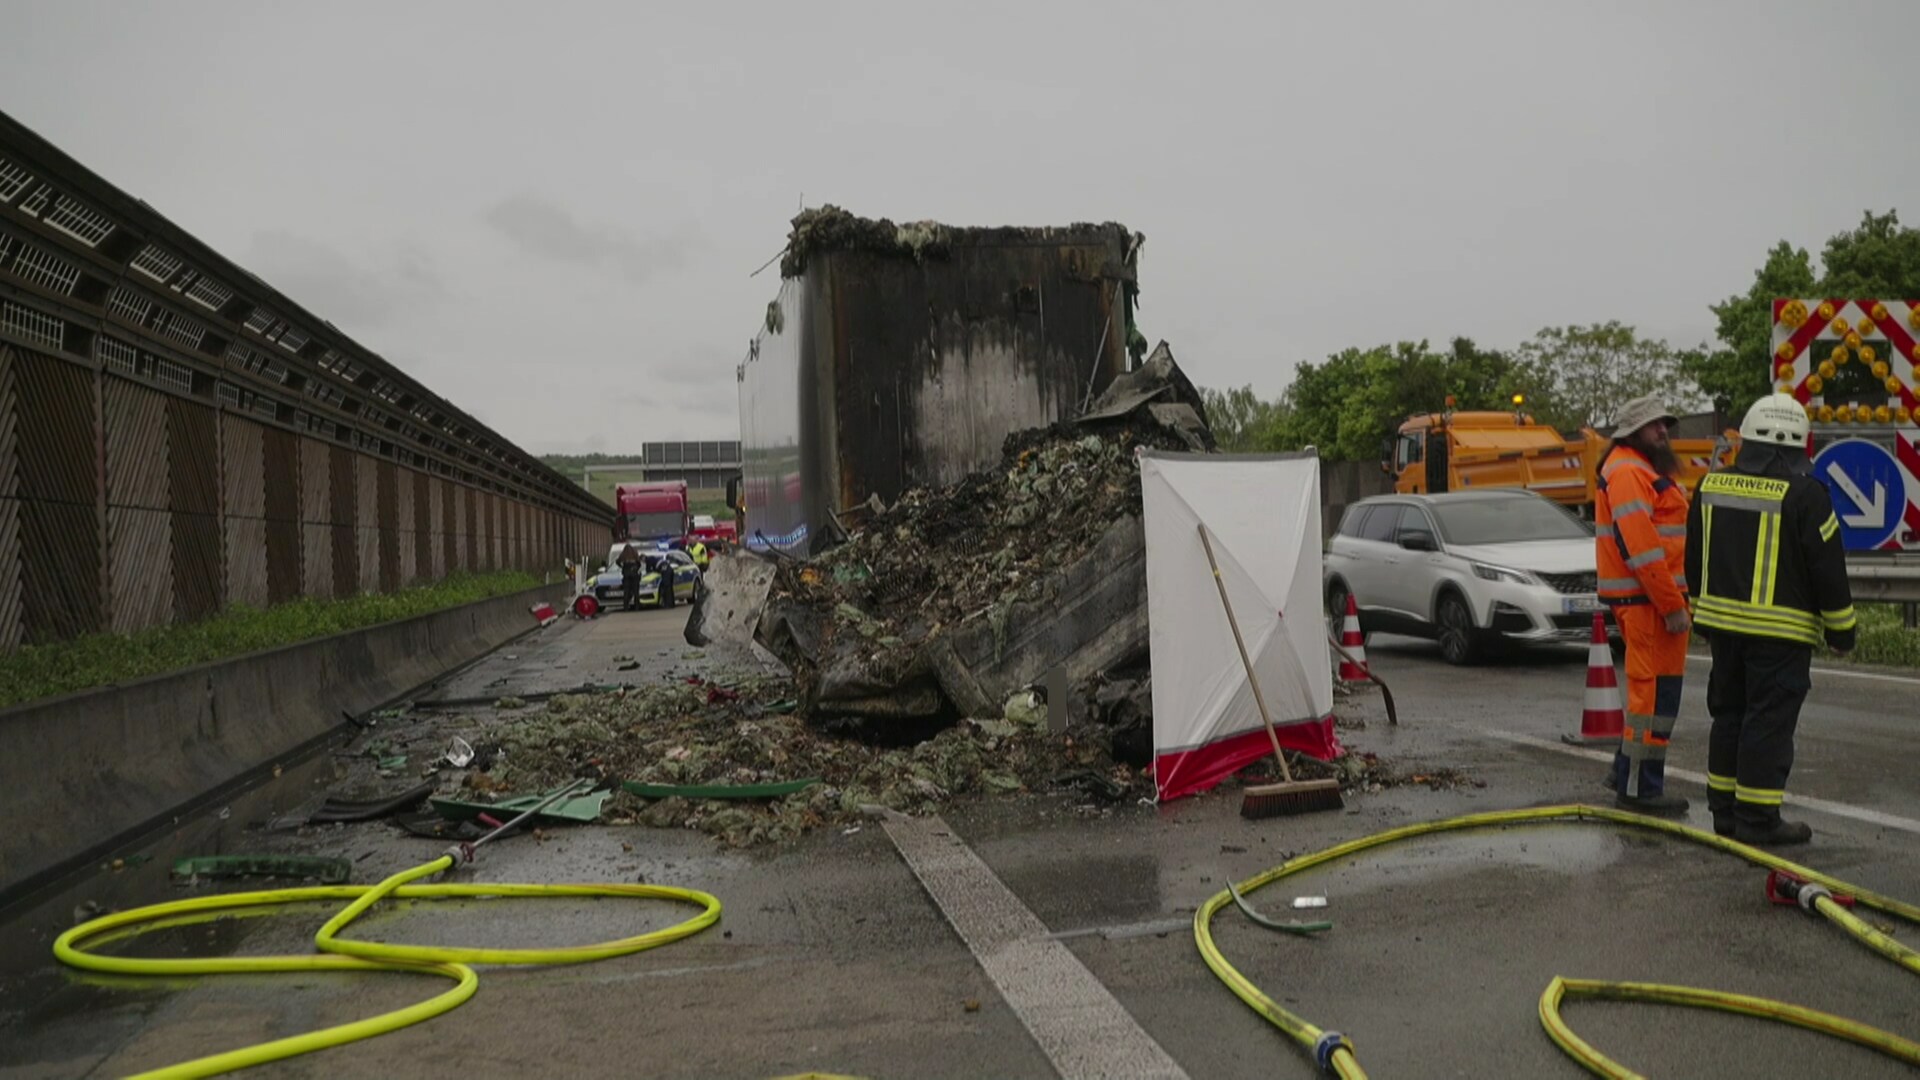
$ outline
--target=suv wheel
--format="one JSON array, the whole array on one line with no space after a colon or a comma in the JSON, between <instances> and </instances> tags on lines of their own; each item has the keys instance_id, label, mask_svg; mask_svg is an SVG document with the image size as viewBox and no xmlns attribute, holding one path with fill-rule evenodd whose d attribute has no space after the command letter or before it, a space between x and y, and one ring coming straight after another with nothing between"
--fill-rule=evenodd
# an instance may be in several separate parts
<instances>
[{"instance_id":1,"label":"suv wheel","mask_svg":"<svg viewBox=\"0 0 1920 1080\"><path fill-rule=\"evenodd\" d=\"M1449 664L1460 665L1470 664L1481 658L1480 635L1473 622L1471 613L1463 599L1456 593L1448 592L1440 599L1437 612L1438 635L1443 657Z\"/></svg>"},{"instance_id":2,"label":"suv wheel","mask_svg":"<svg viewBox=\"0 0 1920 1080\"><path fill-rule=\"evenodd\" d=\"M1344 632L1346 607L1351 594L1345 582L1336 580L1328 589L1326 601L1328 630L1334 641L1341 641ZM1370 635L1362 626L1362 640L1364 645Z\"/></svg>"}]
</instances>

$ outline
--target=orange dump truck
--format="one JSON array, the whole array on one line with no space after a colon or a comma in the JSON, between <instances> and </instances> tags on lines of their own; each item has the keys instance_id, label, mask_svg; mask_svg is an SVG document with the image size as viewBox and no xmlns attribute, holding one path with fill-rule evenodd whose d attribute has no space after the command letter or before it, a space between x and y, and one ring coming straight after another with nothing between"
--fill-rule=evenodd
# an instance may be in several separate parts
<instances>
[{"instance_id":1,"label":"orange dump truck","mask_svg":"<svg viewBox=\"0 0 1920 1080\"><path fill-rule=\"evenodd\" d=\"M1596 470L1611 440L1590 427L1571 438L1519 411L1449 411L1409 417L1390 442L1381 469L1395 477L1395 490L1401 494L1430 493L1497 487L1523 487L1590 516L1595 497ZM1734 447L1728 436L1717 439L1676 439L1671 443L1681 463L1678 479L1690 489Z\"/></svg>"}]
</instances>

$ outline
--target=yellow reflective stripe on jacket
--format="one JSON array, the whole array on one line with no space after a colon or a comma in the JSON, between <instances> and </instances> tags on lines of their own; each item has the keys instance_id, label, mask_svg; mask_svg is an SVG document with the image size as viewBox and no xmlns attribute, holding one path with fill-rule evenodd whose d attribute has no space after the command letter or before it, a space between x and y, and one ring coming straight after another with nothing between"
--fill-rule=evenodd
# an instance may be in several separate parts
<instances>
[{"instance_id":1,"label":"yellow reflective stripe on jacket","mask_svg":"<svg viewBox=\"0 0 1920 1080\"><path fill-rule=\"evenodd\" d=\"M1780 549L1781 516L1777 513L1760 514L1756 540L1753 579L1750 598L1752 605L1771 606L1775 597Z\"/></svg>"},{"instance_id":2,"label":"yellow reflective stripe on jacket","mask_svg":"<svg viewBox=\"0 0 1920 1080\"><path fill-rule=\"evenodd\" d=\"M1814 614L1796 609L1773 606L1749 604L1709 595L1702 595L1695 598L1696 606L1719 610L1732 615L1772 621L1818 630L1822 624L1821 619Z\"/></svg>"},{"instance_id":3,"label":"yellow reflective stripe on jacket","mask_svg":"<svg viewBox=\"0 0 1920 1080\"><path fill-rule=\"evenodd\" d=\"M1836 611L1823 611L1820 616L1826 629L1838 632L1856 628L1857 618L1854 606L1850 606Z\"/></svg>"},{"instance_id":4,"label":"yellow reflective stripe on jacket","mask_svg":"<svg viewBox=\"0 0 1920 1080\"><path fill-rule=\"evenodd\" d=\"M1702 525L1702 538L1700 546L1700 570L1701 580L1697 586L1699 593L1703 595L1708 592L1709 569L1711 561L1714 507L1703 502L1701 509Z\"/></svg>"},{"instance_id":5,"label":"yellow reflective stripe on jacket","mask_svg":"<svg viewBox=\"0 0 1920 1080\"><path fill-rule=\"evenodd\" d=\"M1822 541L1830 540L1840 527L1835 515L1830 514L1819 530Z\"/></svg>"},{"instance_id":6,"label":"yellow reflective stripe on jacket","mask_svg":"<svg viewBox=\"0 0 1920 1080\"><path fill-rule=\"evenodd\" d=\"M1821 622L1813 616L1790 609L1743 604L1702 594L1694 599L1694 619L1701 626L1730 632L1788 640L1818 646L1822 641Z\"/></svg>"}]
</instances>

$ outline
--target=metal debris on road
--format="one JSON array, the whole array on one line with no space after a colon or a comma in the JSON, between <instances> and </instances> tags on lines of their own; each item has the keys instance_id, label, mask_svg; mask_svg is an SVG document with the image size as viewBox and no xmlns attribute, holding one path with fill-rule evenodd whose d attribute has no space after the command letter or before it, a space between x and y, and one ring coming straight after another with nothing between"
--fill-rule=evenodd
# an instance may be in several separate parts
<instances>
[{"instance_id":1,"label":"metal debris on road","mask_svg":"<svg viewBox=\"0 0 1920 1080\"><path fill-rule=\"evenodd\" d=\"M293 878L313 878L324 884L344 884L350 879L352 864L345 858L293 855L213 855L177 859L170 870L174 877L189 880L258 876Z\"/></svg>"},{"instance_id":2,"label":"metal debris on road","mask_svg":"<svg viewBox=\"0 0 1920 1080\"><path fill-rule=\"evenodd\" d=\"M551 793L507 797L489 802L433 797L429 801L433 808L445 818L458 821L477 820L486 815L501 819L504 815L518 814L534 807L540 807L537 816L543 820L584 824L598 820L611 792L600 790L560 799L543 806L551 797Z\"/></svg>"},{"instance_id":3,"label":"metal debris on road","mask_svg":"<svg viewBox=\"0 0 1920 1080\"><path fill-rule=\"evenodd\" d=\"M313 824L366 821L384 818L416 806L432 794L435 785L429 781L390 795L361 800L351 800L330 796L306 821Z\"/></svg>"},{"instance_id":4,"label":"metal debris on road","mask_svg":"<svg viewBox=\"0 0 1920 1080\"><path fill-rule=\"evenodd\" d=\"M1065 789L1093 791L1096 797L1122 799L1151 791L1150 776L1113 761L1099 728L1078 724L1064 736L997 718L981 724L959 722L913 745L881 746L815 729L792 712L793 685L783 677L752 676L721 682L693 679L655 684L620 693L562 695L487 732L504 750L489 773L469 770L462 785L476 792L546 790L585 771L623 782L606 809L607 820L703 830L730 847L785 841L822 827L851 825L865 818L864 806L918 813L969 794L1043 793Z\"/></svg>"}]
</instances>

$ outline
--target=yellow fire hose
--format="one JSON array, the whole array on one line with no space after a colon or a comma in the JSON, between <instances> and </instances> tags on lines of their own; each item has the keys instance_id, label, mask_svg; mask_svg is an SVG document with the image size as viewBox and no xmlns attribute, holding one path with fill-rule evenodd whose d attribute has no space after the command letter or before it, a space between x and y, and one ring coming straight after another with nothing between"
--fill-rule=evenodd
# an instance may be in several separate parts
<instances>
[{"instance_id":1,"label":"yellow fire hose","mask_svg":"<svg viewBox=\"0 0 1920 1080\"><path fill-rule=\"evenodd\" d=\"M451 867L456 858L449 854L370 886L321 886L218 895L160 904L97 918L65 932L54 942L57 959L76 968L121 975L164 976L327 971L388 972L434 975L455 981L453 987L428 1000L374 1017L189 1061L139 1075L168 1080L210 1076L373 1037L441 1015L465 1002L477 990L478 978L470 964L573 964L640 952L692 935L718 921L722 905L713 895L693 890L642 884L412 884ZM697 915L670 927L600 944L548 949L448 948L368 943L337 936L371 906L388 897L400 899L605 897L671 900L702 908ZM158 929L262 912L253 909L329 900L352 901L315 934L320 954L163 960L100 955L82 949Z\"/></svg>"},{"instance_id":2,"label":"yellow fire hose","mask_svg":"<svg viewBox=\"0 0 1920 1080\"><path fill-rule=\"evenodd\" d=\"M1920 975L1920 954L1850 913L1837 896L1920 925L1920 907L1867 891L1726 838L1675 823L1610 809L1579 805L1559 806L1469 815L1385 831L1290 860L1236 885L1243 896L1285 877L1379 847L1438 833L1529 823L1593 822L1632 826L1703 844L1796 879L1794 900L1806 910L1820 914L1871 949ZM1920 1044L1845 1018L1780 1002L1717 991L1667 985L1554 978L1539 1001L1539 1017L1548 1035L1562 1050L1594 1075L1622 1080L1639 1076L1580 1039L1560 1016L1559 1006L1566 998L1651 1002L1713 1009L1788 1023L1843 1039L1911 1064L1920 1065ZM1224 889L1201 906L1194 918L1195 941L1207 965L1241 1000L1312 1054L1322 1069L1347 1080L1366 1078L1351 1043L1339 1033L1324 1030L1282 1007L1227 961L1213 940L1211 924L1216 913L1233 903L1232 892Z\"/></svg>"}]
</instances>

